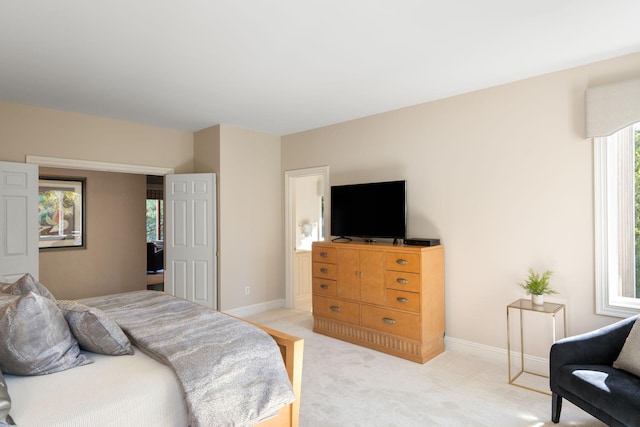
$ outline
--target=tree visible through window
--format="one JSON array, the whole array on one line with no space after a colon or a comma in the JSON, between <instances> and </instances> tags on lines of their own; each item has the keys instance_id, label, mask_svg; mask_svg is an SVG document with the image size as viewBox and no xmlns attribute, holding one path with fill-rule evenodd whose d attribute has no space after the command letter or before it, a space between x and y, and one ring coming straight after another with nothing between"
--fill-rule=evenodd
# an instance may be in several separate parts
<instances>
[{"instance_id":1,"label":"tree visible through window","mask_svg":"<svg viewBox=\"0 0 640 427\"><path fill-rule=\"evenodd\" d=\"M636 123L606 137L594 137L594 185L595 209L596 313L621 317L626 317L640 313L640 123Z\"/></svg>"},{"instance_id":2,"label":"tree visible through window","mask_svg":"<svg viewBox=\"0 0 640 427\"><path fill-rule=\"evenodd\" d=\"M146 224L147 242L160 241L164 240L163 234L164 226L164 205L163 200L153 199L146 199Z\"/></svg>"}]
</instances>

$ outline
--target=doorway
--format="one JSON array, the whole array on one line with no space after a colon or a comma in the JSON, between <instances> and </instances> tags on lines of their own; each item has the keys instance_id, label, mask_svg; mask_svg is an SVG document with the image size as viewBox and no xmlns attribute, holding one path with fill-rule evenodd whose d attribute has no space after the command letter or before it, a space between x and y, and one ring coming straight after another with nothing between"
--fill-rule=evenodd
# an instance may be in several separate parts
<instances>
[{"instance_id":1,"label":"doorway","mask_svg":"<svg viewBox=\"0 0 640 427\"><path fill-rule=\"evenodd\" d=\"M313 242L325 240L328 236L327 223L329 184L329 166L285 171L285 219L286 307L308 311L312 310L311 291L311 246Z\"/></svg>"},{"instance_id":2,"label":"doorway","mask_svg":"<svg viewBox=\"0 0 640 427\"><path fill-rule=\"evenodd\" d=\"M146 246L147 268L147 290L153 290L164 291L164 176L146 175Z\"/></svg>"},{"instance_id":3,"label":"doorway","mask_svg":"<svg viewBox=\"0 0 640 427\"><path fill-rule=\"evenodd\" d=\"M55 158L35 156L27 156L26 163L37 165L41 167L47 167L69 169L74 169L82 171L90 171L109 172L125 174L130 174L150 176L150 175L157 176L162 180L163 175L174 173L174 169L170 168L149 166L130 164L121 164L93 161ZM136 264L136 274L140 274L140 279L143 279L144 272L139 270L143 264ZM141 254L139 261L144 263L144 255ZM136 216L135 221L143 221L143 219ZM163 281L163 275L160 275L161 280ZM114 292L120 288L115 288ZM136 205L139 199L136 199ZM140 285L145 286L141 282Z\"/></svg>"}]
</instances>

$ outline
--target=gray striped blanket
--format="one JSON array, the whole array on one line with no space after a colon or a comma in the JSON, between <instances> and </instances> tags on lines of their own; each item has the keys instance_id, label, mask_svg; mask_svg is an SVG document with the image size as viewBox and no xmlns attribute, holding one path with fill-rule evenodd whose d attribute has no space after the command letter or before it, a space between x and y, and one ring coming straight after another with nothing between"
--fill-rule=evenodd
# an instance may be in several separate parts
<instances>
[{"instance_id":1,"label":"gray striped blanket","mask_svg":"<svg viewBox=\"0 0 640 427\"><path fill-rule=\"evenodd\" d=\"M144 352L173 368L183 388L192 427L225 426L251 426L277 413L279 409L295 399L278 347L271 337L263 331L245 322L188 301L154 291L140 291L85 299L79 302L102 310L118 323L134 344Z\"/></svg>"}]
</instances>

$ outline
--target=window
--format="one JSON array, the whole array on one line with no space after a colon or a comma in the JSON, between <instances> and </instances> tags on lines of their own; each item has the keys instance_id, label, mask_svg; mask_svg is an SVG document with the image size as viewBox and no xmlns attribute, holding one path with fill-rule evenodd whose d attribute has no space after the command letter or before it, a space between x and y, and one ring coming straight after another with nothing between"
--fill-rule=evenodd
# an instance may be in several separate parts
<instances>
[{"instance_id":1,"label":"window","mask_svg":"<svg viewBox=\"0 0 640 427\"><path fill-rule=\"evenodd\" d=\"M162 199L146 199L146 222L147 242L163 241L164 239L163 233L164 227L164 204Z\"/></svg>"},{"instance_id":2,"label":"window","mask_svg":"<svg viewBox=\"0 0 640 427\"><path fill-rule=\"evenodd\" d=\"M163 176L157 176L149 175L145 178L147 183L146 190L146 241L159 243L164 240L164 180Z\"/></svg>"},{"instance_id":3,"label":"window","mask_svg":"<svg viewBox=\"0 0 640 427\"><path fill-rule=\"evenodd\" d=\"M617 132L611 136L594 138L594 179L595 201L596 291L596 313L620 317L626 317L640 313L640 123L636 123Z\"/></svg>"}]
</instances>

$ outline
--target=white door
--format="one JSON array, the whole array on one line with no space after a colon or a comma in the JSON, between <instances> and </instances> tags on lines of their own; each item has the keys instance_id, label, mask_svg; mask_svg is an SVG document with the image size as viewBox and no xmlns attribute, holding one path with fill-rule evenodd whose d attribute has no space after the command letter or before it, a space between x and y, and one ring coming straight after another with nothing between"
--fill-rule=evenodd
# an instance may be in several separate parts
<instances>
[{"instance_id":1,"label":"white door","mask_svg":"<svg viewBox=\"0 0 640 427\"><path fill-rule=\"evenodd\" d=\"M165 292L213 308L217 310L216 220L216 175L211 173L199 174L170 174L165 176L165 214L166 218L165 241Z\"/></svg>"},{"instance_id":2,"label":"white door","mask_svg":"<svg viewBox=\"0 0 640 427\"><path fill-rule=\"evenodd\" d=\"M26 273L30 273L35 278L39 278L38 219L38 166L34 164L0 162L0 281L13 282Z\"/></svg>"}]
</instances>

